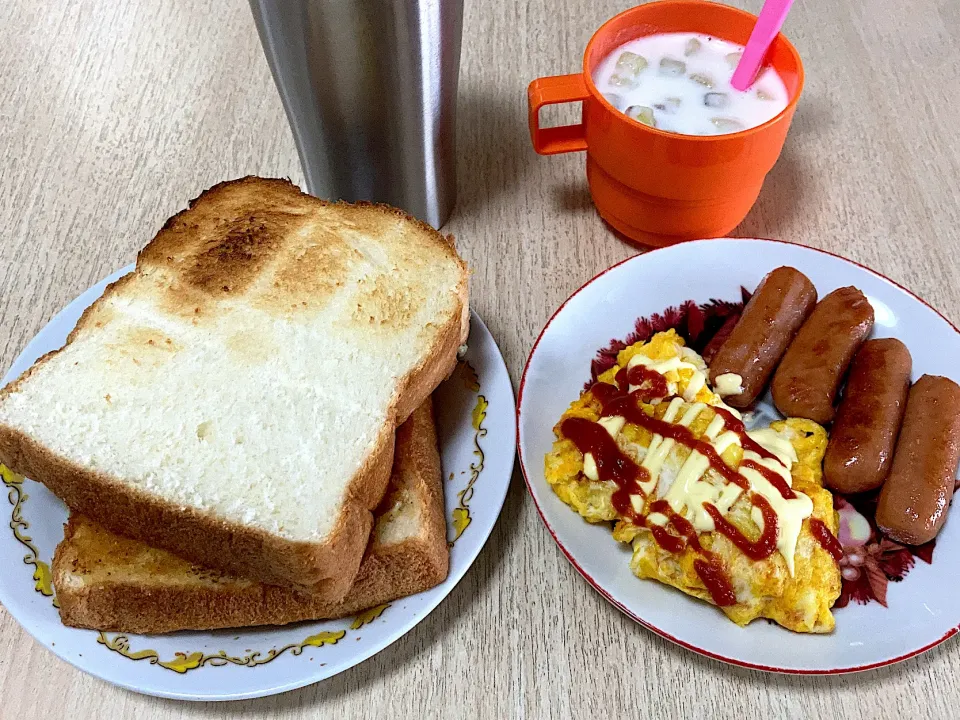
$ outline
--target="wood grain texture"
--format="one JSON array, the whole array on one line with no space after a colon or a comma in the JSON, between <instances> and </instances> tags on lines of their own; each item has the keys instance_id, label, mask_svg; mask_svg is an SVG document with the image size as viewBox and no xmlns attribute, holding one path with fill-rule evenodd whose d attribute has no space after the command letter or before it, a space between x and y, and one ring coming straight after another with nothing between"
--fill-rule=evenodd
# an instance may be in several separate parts
<instances>
[{"instance_id":1,"label":"wood grain texture","mask_svg":"<svg viewBox=\"0 0 960 720\"><path fill-rule=\"evenodd\" d=\"M251 173L302 178L291 136L245 2L142 0L135 3L6 1L0 7L0 364L4 368L56 311L101 277L124 264L185 201L219 180ZM136 696L78 672L37 645L6 612L0 612L0 718L72 717L255 718L375 717L389 707L392 718L452 715L487 717L814 717L829 720L953 716L960 692L960 644L955 641L899 666L845 678L783 678L727 667L672 646L623 617L580 579L545 532L517 476L501 519L473 569L439 608L413 631L373 659L324 683L274 698L228 704L186 704ZM807 85L788 143L756 206L735 234L784 238L840 253L886 273L960 322L960 210L954 196L960 184L960 145L954 130L960 107L958 88L960 5L954 0L857 0L829 3L797 2L785 28L806 61ZM585 280L636 250L615 239L596 216L586 191L583 156L537 157L528 144L524 87L536 76L573 72L595 27L630 4L621 0L495 0L466 3L459 121L460 200L449 226L473 270L473 304L500 343L515 383L535 336L554 309ZM733 3L757 12L761 0Z\"/></svg>"}]
</instances>

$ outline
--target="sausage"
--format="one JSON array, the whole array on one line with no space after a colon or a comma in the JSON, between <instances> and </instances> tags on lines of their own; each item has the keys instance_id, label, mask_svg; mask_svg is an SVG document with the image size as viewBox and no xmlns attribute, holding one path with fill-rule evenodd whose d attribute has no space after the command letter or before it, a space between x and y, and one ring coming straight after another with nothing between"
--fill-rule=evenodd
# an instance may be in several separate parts
<instances>
[{"instance_id":1,"label":"sausage","mask_svg":"<svg viewBox=\"0 0 960 720\"><path fill-rule=\"evenodd\" d=\"M843 377L855 353L872 329L875 314L865 296L855 287L844 287L831 292L818 303L789 346L774 376L771 388L774 402L779 411L788 417L802 417L824 425L833 419L835 412L833 404Z\"/></svg>"},{"instance_id":2,"label":"sausage","mask_svg":"<svg viewBox=\"0 0 960 720\"><path fill-rule=\"evenodd\" d=\"M958 462L960 458L960 386L948 378L925 375L914 384L909 393L902 429L897 443L891 471L880 493L875 519L879 529L890 538L903 544L918 545L928 542L937 535L945 521L950 501L954 491Z\"/></svg>"},{"instance_id":3,"label":"sausage","mask_svg":"<svg viewBox=\"0 0 960 720\"><path fill-rule=\"evenodd\" d=\"M854 357L843 395L831 431L823 466L825 486L840 493L858 493L876 489L882 485L890 471L894 448L902 421L910 385L912 358L906 346L897 339L886 338L866 341Z\"/></svg>"},{"instance_id":4,"label":"sausage","mask_svg":"<svg viewBox=\"0 0 960 720\"><path fill-rule=\"evenodd\" d=\"M817 294L815 287L807 277L792 267L779 267L766 275L745 307L739 320L710 363L710 375L715 388L724 398L726 403L737 408L747 408L762 394L770 378L792 339L816 304ZM739 375L741 392L730 394L717 387L717 378L723 375Z\"/></svg>"}]
</instances>

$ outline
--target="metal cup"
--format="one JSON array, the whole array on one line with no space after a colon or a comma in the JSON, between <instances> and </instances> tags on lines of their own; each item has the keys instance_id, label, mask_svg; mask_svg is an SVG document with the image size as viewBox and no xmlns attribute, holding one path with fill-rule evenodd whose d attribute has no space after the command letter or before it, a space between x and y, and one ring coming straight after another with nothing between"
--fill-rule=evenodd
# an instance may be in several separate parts
<instances>
[{"instance_id":1,"label":"metal cup","mask_svg":"<svg viewBox=\"0 0 960 720\"><path fill-rule=\"evenodd\" d=\"M292 129L309 193L322 198L381 202L393 205L438 228L446 222L453 208L456 193L455 122L463 9L462 0L249 0L260 38Z\"/></svg>"}]
</instances>

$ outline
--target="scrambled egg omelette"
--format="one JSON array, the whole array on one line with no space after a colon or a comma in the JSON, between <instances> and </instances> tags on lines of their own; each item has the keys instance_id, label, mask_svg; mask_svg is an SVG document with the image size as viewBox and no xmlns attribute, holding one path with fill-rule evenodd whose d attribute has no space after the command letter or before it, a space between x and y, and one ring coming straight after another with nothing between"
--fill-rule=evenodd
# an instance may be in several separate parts
<instances>
[{"instance_id":1,"label":"scrambled egg omelette","mask_svg":"<svg viewBox=\"0 0 960 720\"><path fill-rule=\"evenodd\" d=\"M738 413L725 406L705 381L707 366L672 329L620 351L616 365L599 377L599 383L570 405L554 429L557 439L545 460L546 479L560 499L590 522L614 522L613 538L632 545L631 570L640 578L652 578L719 606L737 624L744 625L761 616L797 632L827 633L835 626L830 610L841 590L838 564L812 528L814 522L835 536L839 525L830 493L822 485L822 460L827 444L826 430L811 421L793 418L773 423L769 429L743 432ZM564 433L573 417L601 426L614 441L617 463L594 457ZM641 415L629 413L623 418L607 409L599 390L630 394L627 400ZM637 479L633 490L609 473L614 464L635 464ZM649 397L647 384L634 385L635 377L654 378L664 397ZM670 429L664 422L686 427L676 442L660 435ZM715 570L712 585L703 564L706 557ZM630 491L629 504L614 495ZM754 549L767 540L766 556ZM641 365L641 375L626 374Z\"/></svg>"}]
</instances>

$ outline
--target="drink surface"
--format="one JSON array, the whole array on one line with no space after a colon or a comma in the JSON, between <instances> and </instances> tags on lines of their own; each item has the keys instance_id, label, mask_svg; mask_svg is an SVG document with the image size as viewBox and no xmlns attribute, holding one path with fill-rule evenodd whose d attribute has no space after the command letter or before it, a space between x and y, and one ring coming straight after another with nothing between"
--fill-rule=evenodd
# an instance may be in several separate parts
<instances>
[{"instance_id":1,"label":"drink surface","mask_svg":"<svg viewBox=\"0 0 960 720\"><path fill-rule=\"evenodd\" d=\"M762 68L755 82L744 92L736 91L729 83L744 46L712 36L695 33L660 33L635 39L617 48L600 63L593 78L598 89L613 106L639 122L666 131L690 135L716 135L736 132L760 125L777 116L788 104L788 93L782 80L772 67Z\"/></svg>"}]
</instances>

